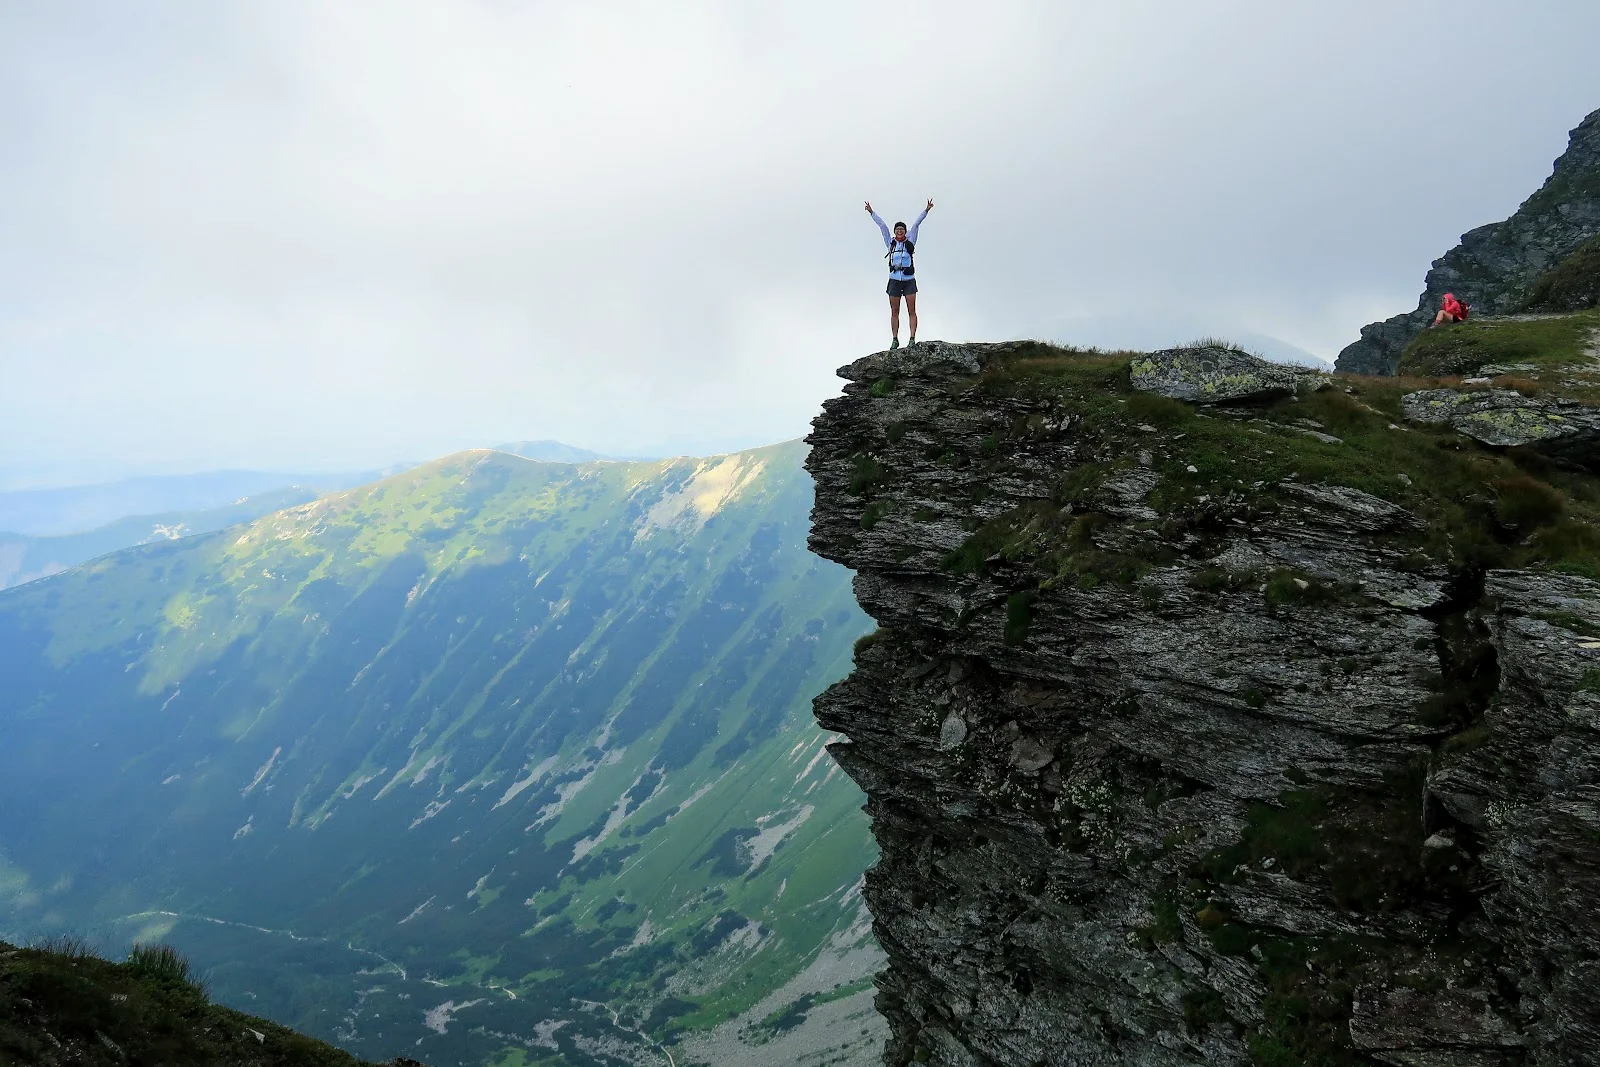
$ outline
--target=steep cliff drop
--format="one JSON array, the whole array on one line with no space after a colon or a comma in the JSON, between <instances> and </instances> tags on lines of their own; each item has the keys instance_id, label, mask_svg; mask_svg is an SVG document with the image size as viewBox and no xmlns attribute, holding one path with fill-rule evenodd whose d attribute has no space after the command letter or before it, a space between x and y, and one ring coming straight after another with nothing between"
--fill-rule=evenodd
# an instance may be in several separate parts
<instances>
[{"instance_id":1,"label":"steep cliff drop","mask_svg":"<svg viewBox=\"0 0 1600 1067\"><path fill-rule=\"evenodd\" d=\"M1541 279L1600 233L1600 111L1595 111L1570 133L1569 148L1555 163L1551 178L1508 219L1464 233L1460 244L1432 264L1416 310L1362 328L1360 339L1345 348L1336 359L1337 369L1348 373L1394 375L1403 349L1431 321L1444 293L1453 291L1471 304L1476 315L1503 315L1521 311L1537 293Z\"/></svg>"},{"instance_id":2,"label":"steep cliff drop","mask_svg":"<svg viewBox=\"0 0 1600 1067\"><path fill-rule=\"evenodd\" d=\"M882 628L858 645L855 672L816 700L818 720L848 737L832 751L865 791L881 855L864 888L889 965L879 978L879 1006L892 1027L886 1063L981 1067L1219 1064L1474 1067L1600 1063L1600 538L1593 532L1600 480L1570 462L1595 458L1592 438L1559 454L1531 431L1489 440L1517 419L1479 421L1395 379L1343 379L1284 369L1220 347L1142 355L1077 352L1037 344L927 345L862 358L839 372L851 382L815 422L808 465L816 480L812 549L855 569L857 597ZM1593 400L1593 370L1545 370L1545 389Z\"/></svg>"}]
</instances>

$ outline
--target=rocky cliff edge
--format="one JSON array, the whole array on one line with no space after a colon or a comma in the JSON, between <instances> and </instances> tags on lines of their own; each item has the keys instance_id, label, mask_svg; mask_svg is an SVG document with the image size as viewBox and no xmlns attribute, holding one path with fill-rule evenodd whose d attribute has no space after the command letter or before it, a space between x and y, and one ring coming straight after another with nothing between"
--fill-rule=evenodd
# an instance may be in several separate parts
<instances>
[{"instance_id":1,"label":"rocky cliff edge","mask_svg":"<svg viewBox=\"0 0 1600 1067\"><path fill-rule=\"evenodd\" d=\"M881 855L864 888L888 962L877 1000L893 1031L885 1062L974 1067L1221 1064L1443 1067L1600 1062L1600 541L1600 483L1577 462L1585 448L1546 450L1538 438L1492 444L1466 433L1417 393L1519 391L1505 380L1350 378L1287 372L1223 347L1142 355L1071 351L1037 344L927 344L866 357L840 370L848 385L815 422L808 465L816 480L812 548L856 570L857 597L882 627L858 646L855 671L815 702L819 721L846 736L832 751L865 792Z\"/></svg>"}]
</instances>

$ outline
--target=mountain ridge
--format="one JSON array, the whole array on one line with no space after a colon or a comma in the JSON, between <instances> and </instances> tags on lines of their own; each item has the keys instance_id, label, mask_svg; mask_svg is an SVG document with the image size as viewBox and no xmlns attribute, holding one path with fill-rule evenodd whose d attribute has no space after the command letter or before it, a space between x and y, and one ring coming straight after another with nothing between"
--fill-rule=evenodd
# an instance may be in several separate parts
<instances>
[{"instance_id":1,"label":"mountain ridge","mask_svg":"<svg viewBox=\"0 0 1600 1067\"><path fill-rule=\"evenodd\" d=\"M219 508L130 516L82 533L44 536L30 536L0 533L0 589L50 576L96 558L130 547L205 533L253 520L267 514L314 500L323 494L311 489L291 486L285 489L243 498Z\"/></svg>"},{"instance_id":2,"label":"mountain ridge","mask_svg":"<svg viewBox=\"0 0 1600 1067\"><path fill-rule=\"evenodd\" d=\"M405 1047L421 1058L497 1062L516 1050L530 1062L623 1063L622 1052L720 1030L749 1056L795 1035L861 1062L865 976L877 958L853 886L871 856L855 790L821 753L826 739L803 712L809 695L839 673L863 624L844 571L804 552L810 486L797 441L715 458L566 465L473 449L218 533L134 549L0 595L0 671L17 683L0 696L0 719L16 742L0 754L0 929L33 930L50 914L111 939L176 941L210 976L221 997L376 1058ZM806 1022L859 1016L846 1035ZM794 1005L798 1027L762 1027Z\"/></svg>"},{"instance_id":3,"label":"mountain ridge","mask_svg":"<svg viewBox=\"0 0 1600 1067\"><path fill-rule=\"evenodd\" d=\"M383 476L382 470L329 473L314 475L246 470L221 470L182 475L141 476L109 482L0 491L0 532L34 536L62 536L82 533L131 516L148 515L226 507L248 496L297 488L313 491L334 491Z\"/></svg>"},{"instance_id":4,"label":"mountain ridge","mask_svg":"<svg viewBox=\"0 0 1600 1067\"><path fill-rule=\"evenodd\" d=\"M1504 221L1475 228L1462 235L1461 242L1431 265L1415 310L1362 327L1360 339L1342 349L1334 366L1343 373L1394 375L1403 349L1432 322L1446 292L1452 291L1481 315L1503 315L1520 311L1539 279L1600 234L1600 110L1590 113L1570 134L1567 150L1555 161L1551 177Z\"/></svg>"}]
</instances>

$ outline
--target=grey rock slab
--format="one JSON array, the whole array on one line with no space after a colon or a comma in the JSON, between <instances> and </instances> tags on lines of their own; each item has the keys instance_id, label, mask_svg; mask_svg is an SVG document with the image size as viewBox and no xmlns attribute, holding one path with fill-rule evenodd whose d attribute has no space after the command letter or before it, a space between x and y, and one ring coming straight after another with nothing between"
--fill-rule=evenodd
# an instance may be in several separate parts
<instances>
[{"instance_id":1,"label":"grey rock slab","mask_svg":"<svg viewBox=\"0 0 1600 1067\"><path fill-rule=\"evenodd\" d=\"M1313 483L1284 482L1280 484L1281 491L1334 511L1344 520L1356 528L1371 532L1420 528L1421 522L1406 509L1368 493L1351 487Z\"/></svg>"},{"instance_id":2,"label":"grey rock slab","mask_svg":"<svg viewBox=\"0 0 1600 1067\"><path fill-rule=\"evenodd\" d=\"M1428 992L1404 988L1379 989L1369 988L1357 992L1349 1030L1355 1047L1367 1051L1438 1047L1491 1049L1520 1047L1525 1043L1519 1032L1491 1007L1484 993L1447 990Z\"/></svg>"},{"instance_id":3,"label":"grey rock slab","mask_svg":"<svg viewBox=\"0 0 1600 1067\"><path fill-rule=\"evenodd\" d=\"M1105 482L1105 489L1118 501L1107 508L1114 514L1142 520L1155 520L1158 514L1144 503L1145 499L1160 481L1159 475L1148 467L1149 453L1141 453L1139 458L1142 466L1124 471Z\"/></svg>"},{"instance_id":4,"label":"grey rock slab","mask_svg":"<svg viewBox=\"0 0 1600 1067\"><path fill-rule=\"evenodd\" d=\"M1025 773L1033 773L1039 771L1054 759L1055 753L1053 749L1033 738L1020 738L1012 744L1010 757L1012 766Z\"/></svg>"},{"instance_id":5,"label":"grey rock slab","mask_svg":"<svg viewBox=\"0 0 1600 1067\"><path fill-rule=\"evenodd\" d=\"M1202 346L1166 350L1136 357L1131 362L1132 384L1137 389L1175 399L1206 404L1259 401L1293 394L1301 387L1322 380L1315 372L1273 363L1239 350L1218 346Z\"/></svg>"},{"instance_id":6,"label":"grey rock slab","mask_svg":"<svg viewBox=\"0 0 1600 1067\"><path fill-rule=\"evenodd\" d=\"M942 749L950 749L961 745L966 739L968 730L965 722L958 712L952 711L943 721L941 725L939 744Z\"/></svg>"},{"instance_id":7,"label":"grey rock slab","mask_svg":"<svg viewBox=\"0 0 1600 1067\"><path fill-rule=\"evenodd\" d=\"M1479 442L1496 447L1530 446L1589 465L1595 457L1593 446L1600 437L1600 410L1569 400L1528 397L1514 390L1496 389L1465 391L1442 388L1409 393L1402 398L1402 408L1408 421L1424 424L1446 425Z\"/></svg>"},{"instance_id":8,"label":"grey rock slab","mask_svg":"<svg viewBox=\"0 0 1600 1067\"><path fill-rule=\"evenodd\" d=\"M885 350L859 359L838 371L839 376L854 381L865 381L877 378L937 372L967 374L977 373L983 367L982 346L970 346L937 341L919 343L895 350Z\"/></svg>"}]
</instances>

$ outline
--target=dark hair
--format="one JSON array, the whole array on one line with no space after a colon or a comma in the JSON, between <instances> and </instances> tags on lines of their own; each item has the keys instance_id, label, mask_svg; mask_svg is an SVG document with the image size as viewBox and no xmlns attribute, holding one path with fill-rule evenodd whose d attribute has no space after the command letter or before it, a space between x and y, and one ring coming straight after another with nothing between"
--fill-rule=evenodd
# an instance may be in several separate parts
<instances>
[{"instance_id":1,"label":"dark hair","mask_svg":"<svg viewBox=\"0 0 1600 1067\"><path fill-rule=\"evenodd\" d=\"M898 221L894 224L893 229L907 229L907 224L902 221Z\"/></svg>"}]
</instances>

